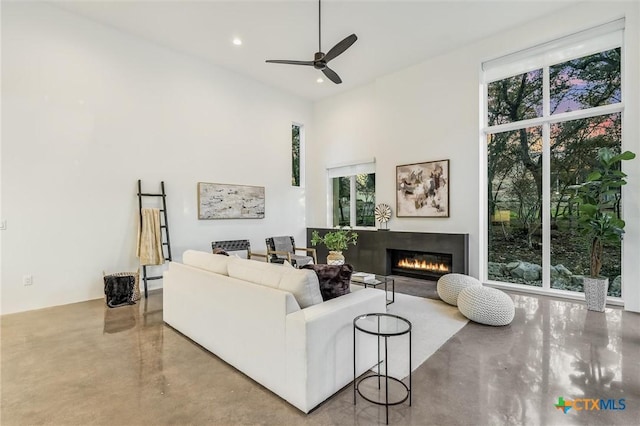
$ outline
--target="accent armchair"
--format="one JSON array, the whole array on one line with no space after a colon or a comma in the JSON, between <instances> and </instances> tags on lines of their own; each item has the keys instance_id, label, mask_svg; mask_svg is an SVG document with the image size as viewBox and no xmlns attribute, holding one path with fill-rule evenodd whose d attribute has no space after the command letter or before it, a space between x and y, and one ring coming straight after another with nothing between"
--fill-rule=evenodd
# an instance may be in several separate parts
<instances>
[{"instance_id":1,"label":"accent armchair","mask_svg":"<svg viewBox=\"0 0 640 426\"><path fill-rule=\"evenodd\" d=\"M292 236L280 236L278 237L274 237L266 238L267 254L267 261L271 263L284 263L285 260L289 262L292 266L299 268L309 263L317 264L317 260L316 249L301 247L296 247L294 239ZM300 255L295 253L305 251L305 255Z\"/></svg>"}]
</instances>

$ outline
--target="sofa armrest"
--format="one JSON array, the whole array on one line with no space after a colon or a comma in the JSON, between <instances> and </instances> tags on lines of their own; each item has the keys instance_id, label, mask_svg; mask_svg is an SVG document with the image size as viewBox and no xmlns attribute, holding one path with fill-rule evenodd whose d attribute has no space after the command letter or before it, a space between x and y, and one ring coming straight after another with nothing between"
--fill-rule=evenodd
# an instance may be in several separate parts
<instances>
[{"instance_id":1,"label":"sofa armrest","mask_svg":"<svg viewBox=\"0 0 640 426\"><path fill-rule=\"evenodd\" d=\"M288 401L306 413L353 380L353 346L354 342L353 323L354 318L365 313L386 313L386 301L384 292L369 288L358 290L343 296L288 314L286 322L287 359L286 376L287 389L290 391ZM375 337L359 333L356 335L358 348L358 376L377 363L377 342Z\"/></svg>"}]
</instances>

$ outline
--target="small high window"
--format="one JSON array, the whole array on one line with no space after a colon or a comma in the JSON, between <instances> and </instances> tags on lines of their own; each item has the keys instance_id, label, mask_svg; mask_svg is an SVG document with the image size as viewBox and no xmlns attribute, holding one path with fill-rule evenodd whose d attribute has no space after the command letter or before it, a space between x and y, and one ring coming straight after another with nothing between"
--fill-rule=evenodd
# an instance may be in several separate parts
<instances>
[{"instance_id":1,"label":"small high window","mask_svg":"<svg viewBox=\"0 0 640 426\"><path fill-rule=\"evenodd\" d=\"M292 148L291 152L292 162L292 173L291 177L292 181L292 186L301 187L301 140L302 126L294 123L292 125Z\"/></svg>"}]
</instances>

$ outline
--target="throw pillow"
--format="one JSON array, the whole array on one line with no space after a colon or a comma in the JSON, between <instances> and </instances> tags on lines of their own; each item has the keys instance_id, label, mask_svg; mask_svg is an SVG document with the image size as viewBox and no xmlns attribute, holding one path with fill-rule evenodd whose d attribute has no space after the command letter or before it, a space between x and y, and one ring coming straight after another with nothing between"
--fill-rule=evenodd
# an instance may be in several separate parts
<instances>
[{"instance_id":1,"label":"throw pillow","mask_svg":"<svg viewBox=\"0 0 640 426\"><path fill-rule=\"evenodd\" d=\"M350 280L353 272L353 268L351 264L335 265L318 264L318 265L308 264L310 265L305 265L300 269L310 269L316 272L318 279L321 293L323 301L325 301L350 293Z\"/></svg>"},{"instance_id":2,"label":"throw pillow","mask_svg":"<svg viewBox=\"0 0 640 426\"><path fill-rule=\"evenodd\" d=\"M218 254L228 256L230 255L223 249L217 247L212 250L213 254Z\"/></svg>"}]
</instances>

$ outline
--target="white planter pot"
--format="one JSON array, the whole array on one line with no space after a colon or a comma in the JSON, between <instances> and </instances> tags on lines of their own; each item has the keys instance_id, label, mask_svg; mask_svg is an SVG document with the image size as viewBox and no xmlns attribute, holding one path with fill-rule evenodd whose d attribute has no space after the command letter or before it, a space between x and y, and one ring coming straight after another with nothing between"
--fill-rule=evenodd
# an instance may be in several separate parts
<instances>
[{"instance_id":1,"label":"white planter pot","mask_svg":"<svg viewBox=\"0 0 640 426\"><path fill-rule=\"evenodd\" d=\"M327 257L327 264L330 265L343 265L345 261L345 259L341 251L329 251L329 255Z\"/></svg>"},{"instance_id":2,"label":"white planter pot","mask_svg":"<svg viewBox=\"0 0 640 426\"><path fill-rule=\"evenodd\" d=\"M609 282L609 278L600 278L584 277L583 284L584 282L584 290L587 309L593 311L604 312L605 308L608 289Z\"/></svg>"}]
</instances>

